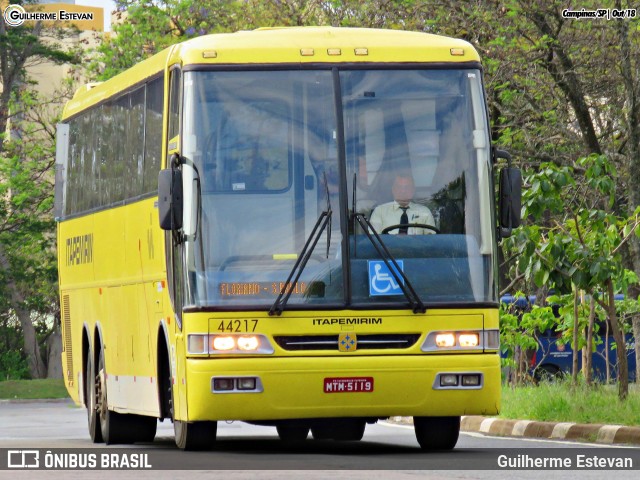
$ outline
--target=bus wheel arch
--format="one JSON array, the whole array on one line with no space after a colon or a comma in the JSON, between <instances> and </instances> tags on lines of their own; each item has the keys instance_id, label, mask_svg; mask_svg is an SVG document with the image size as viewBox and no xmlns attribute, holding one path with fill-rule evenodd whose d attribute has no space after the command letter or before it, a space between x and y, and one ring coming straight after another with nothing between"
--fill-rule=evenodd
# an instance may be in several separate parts
<instances>
[{"instance_id":1,"label":"bus wheel arch","mask_svg":"<svg viewBox=\"0 0 640 480\"><path fill-rule=\"evenodd\" d=\"M173 401L172 396L172 381L169 351L168 337L165 324L161 324L158 331L157 342L157 376L158 394L161 420L165 418L173 419L172 405Z\"/></svg>"},{"instance_id":2,"label":"bus wheel arch","mask_svg":"<svg viewBox=\"0 0 640 480\"><path fill-rule=\"evenodd\" d=\"M170 351L168 340L169 336L165 324L161 322L158 333L157 365L160 412L161 418L168 418L173 422L176 446L183 450L209 450L213 448L217 434L217 421L204 421L188 422L175 419L173 404L173 387Z\"/></svg>"}]
</instances>

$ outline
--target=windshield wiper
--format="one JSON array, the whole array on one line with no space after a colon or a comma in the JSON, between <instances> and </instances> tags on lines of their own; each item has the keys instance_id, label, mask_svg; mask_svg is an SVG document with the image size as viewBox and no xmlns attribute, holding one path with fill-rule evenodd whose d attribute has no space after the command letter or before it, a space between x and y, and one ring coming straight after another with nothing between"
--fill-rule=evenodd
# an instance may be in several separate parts
<instances>
[{"instance_id":1,"label":"windshield wiper","mask_svg":"<svg viewBox=\"0 0 640 480\"><path fill-rule=\"evenodd\" d=\"M414 313L426 313L426 308L408 278L402 270L380 236L365 215L356 211L356 175L354 174L353 186L352 221L359 223L365 234L380 256L398 284L409 303ZM356 247L356 242L354 242L354 250ZM354 233L356 228L353 228Z\"/></svg>"},{"instance_id":2,"label":"windshield wiper","mask_svg":"<svg viewBox=\"0 0 640 480\"><path fill-rule=\"evenodd\" d=\"M319 240L324 230L327 229L327 249L326 253L328 259L330 242L332 210L330 200L327 178L325 173L324 178L327 202L325 210L321 212L295 263L290 272L290 273L274 303L269 310L269 316L281 315L291 295Z\"/></svg>"}]
</instances>

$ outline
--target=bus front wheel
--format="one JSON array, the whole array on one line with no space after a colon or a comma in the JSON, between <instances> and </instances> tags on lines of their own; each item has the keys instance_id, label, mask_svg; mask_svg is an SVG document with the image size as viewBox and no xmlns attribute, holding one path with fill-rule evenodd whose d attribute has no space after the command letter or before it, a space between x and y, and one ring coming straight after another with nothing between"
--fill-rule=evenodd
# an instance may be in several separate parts
<instances>
[{"instance_id":1,"label":"bus front wheel","mask_svg":"<svg viewBox=\"0 0 640 480\"><path fill-rule=\"evenodd\" d=\"M452 450L455 446L459 437L460 425L460 416L453 416L451 417L414 417L414 427L417 440L423 450Z\"/></svg>"},{"instance_id":2,"label":"bus front wheel","mask_svg":"<svg viewBox=\"0 0 640 480\"><path fill-rule=\"evenodd\" d=\"M173 420L176 445L182 450L195 451L209 450L213 448L216 439L217 429L217 422L212 421L186 422Z\"/></svg>"}]
</instances>

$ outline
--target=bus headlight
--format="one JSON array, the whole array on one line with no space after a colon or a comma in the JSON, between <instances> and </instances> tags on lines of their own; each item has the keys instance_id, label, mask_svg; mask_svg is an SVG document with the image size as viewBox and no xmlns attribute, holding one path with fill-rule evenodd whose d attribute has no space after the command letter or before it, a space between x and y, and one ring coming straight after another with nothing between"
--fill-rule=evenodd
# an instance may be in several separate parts
<instances>
[{"instance_id":1,"label":"bus headlight","mask_svg":"<svg viewBox=\"0 0 640 480\"><path fill-rule=\"evenodd\" d=\"M247 351L254 351L258 349L260 344L258 337L254 336L240 336L237 340L237 345L240 350Z\"/></svg>"},{"instance_id":2,"label":"bus headlight","mask_svg":"<svg viewBox=\"0 0 640 480\"><path fill-rule=\"evenodd\" d=\"M479 337L477 333L464 333L459 335L459 345L462 347L474 347L478 346L479 342Z\"/></svg>"},{"instance_id":3,"label":"bus headlight","mask_svg":"<svg viewBox=\"0 0 640 480\"><path fill-rule=\"evenodd\" d=\"M235 347L235 342L233 336L211 336L210 339L211 350L215 350L224 351L233 350Z\"/></svg>"},{"instance_id":4,"label":"bus headlight","mask_svg":"<svg viewBox=\"0 0 640 480\"><path fill-rule=\"evenodd\" d=\"M458 351L473 350L496 350L499 346L499 333L497 329L494 330L488 329L487 330L447 331L433 331L428 334L421 348L423 352Z\"/></svg>"},{"instance_id":5,"label":"bus headlight","mask_svg":"<svg viewBox=\"0 0 640 480\"><path fill-rule=\"evenodd\" d=\"M269 340L265 335L229 334L188 334L188 354L203 355L242 354L273 354L274 350Z\"/></svg>"},{"instance_id":6,"label":"bus headlight","mask_svg":"<svg viewBox=\"0 0 640 480\"><path fill-rule=\"evenodd\" d=\"M441 333L436 335L435 340L436 346L442 348L447 347L451 347L455 346L455 337L453 333Z\"/></svg>"}]
</instances>

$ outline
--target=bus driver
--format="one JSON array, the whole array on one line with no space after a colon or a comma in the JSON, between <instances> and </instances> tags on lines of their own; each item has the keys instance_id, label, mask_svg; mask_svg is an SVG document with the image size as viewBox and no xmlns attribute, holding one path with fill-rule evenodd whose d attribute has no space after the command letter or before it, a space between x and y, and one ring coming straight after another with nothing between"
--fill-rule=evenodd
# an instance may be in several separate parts
<instances>
[{"instance_id":1,"label":"bus driver","mask_svg":"<svg viewBox=\"0 0 640 480\"><path fill-rule=\"evenodd\" d=\"M392 186L392 192L394 201L377 206L372 213L370 219L370 223L378 233L382 233L385 228L392 226L398 226L386 233L403 235L428 234L436 233L435 231L427 228L415 227L409 226L413 224L435 225L434 219L430 210L425 206L412 202L415 191L415 185L412 177L408 175L397 175Z\"/></svg>"}]
</instances>

